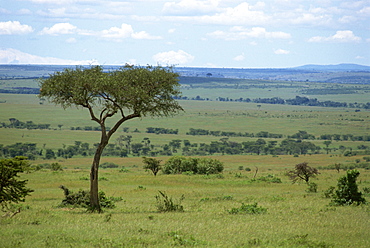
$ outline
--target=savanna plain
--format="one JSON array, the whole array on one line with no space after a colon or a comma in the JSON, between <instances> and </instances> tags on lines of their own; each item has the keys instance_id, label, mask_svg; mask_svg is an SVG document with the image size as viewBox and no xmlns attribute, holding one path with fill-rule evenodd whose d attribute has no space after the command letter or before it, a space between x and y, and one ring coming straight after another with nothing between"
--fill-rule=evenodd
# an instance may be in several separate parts
<instances>
[{"instance_id":1,"label":"savanna plain","mask_svg":"<svg viewBox=\"0 0 370 248\"><path fill-rule=\"evenodd\" d=\"M351 166L364 162L362 153L345 156L340 147L346 147L347 151L357 151L359 146L368 147L370 141L332 140L327 151L322 149L318 154L265 155L247 154L236 155L216 154L206 156L223 161L224 169L221 174L205 175L196 175L189 173L174 175L166 175L160 172L156 177L149 171L144 170L141 156L116 157L112 156L103 156L101 163L110 162L120 166L116 168L100 168L99 188L109 196L122 198L113 209L105 209L103 213L88 213L85 208L59 207L64 197L60 184L75 192L89 187L89 172L93 156L76 156L67 159L59 157L50 160L38 158L30 161L33 165L58 162L64 170L56 171L45 169L20 174L20 178L28 181L27 186L35 191L24 202L13 207L21 211L12 218L0 217L0 247L365 247L370 247L370 208L368 204L357 206L332 206L330 198L326 198L324 193L331 186L336 187L339 178L346 174L346 170L327 169L336 164ZM148 137L153 145L162 145L174 140L188 140L192 143L208 143L225 138L234 142L253 141L258 137L221 137L206 135L187 135L189 128L254 133L263 131L284 135L280 138L266 138L267 141L280 141L300 131L304 131L317 137L324 134L338 134L369 135L370 125L370 111L365 109L298 106L240 102L178 100L185 111L171 118L145 118L124 123L123 127L129 127L129 133L119 130L112 139L111 144L121 135L131 135L133 142L139 142ZM37 146L56 150L64 145L73 145L77 141L93 144L99 141L99 131L71 130L71 127L81 127L94 125L89 118L87 111L82 109L65 109L45 102L41 103L35 94L0 94L0 122L9 122L10 118L37 123L47 123L51 126L48 130L31 129L0 128L0 144L7 145L18 143L37 143ZM275 88L257 88L240 90L228 89L185 88L182 94L192 97L199 95L206 97L294 97L303 84L297 82L297 86L283 90ZM285 174L297 164L307 162L309 166L318 168L320 174L310 180L317 184L317 192L310 191L305 181L293 183ZM160 190L183 206L184 212L158 212L156 198ZM313 96L325 100L366 102L370 98L368 92L358 91L352 94ZM363 191L370 187L370 171L359 167L358 185L366 200L370 201L370 194ZM245 204L256 204L267 211L255 214L231 214L230 210ZM178 134L155 134L146 132L147 127L178 129ZM326 147L321 139L309 140L322 148ZM172 156L157 156L164 163ZM268 178L279 178L280 182L273 181ZM316 87L325 87L323 83Z\"/></svg>"}]
</instances>

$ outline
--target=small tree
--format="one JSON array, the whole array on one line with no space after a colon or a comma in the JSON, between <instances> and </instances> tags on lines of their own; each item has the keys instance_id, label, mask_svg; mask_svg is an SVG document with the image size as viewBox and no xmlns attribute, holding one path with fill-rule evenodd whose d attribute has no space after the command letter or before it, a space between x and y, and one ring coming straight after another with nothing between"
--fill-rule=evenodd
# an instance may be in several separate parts
<instances>
[{"instance_id":1,"label":"small tree","mask_svg":"<svg viewBox=\"0 0 370 248\"><path fill-rule=\"evenodd\" d=\"M30 165L26 157L20 156L10 159L1 159L0 162L0 204L2 209L8 208L10 203L16 203L24 201L26 196L30 194L30 193L34 191L26 187L27 180L18 180L18 173L21 173L29 169Z\"/></svg>"},{"instance_id":2,"label":"small tree","mask_svg":"<svg viewBox=\"0 0 370 248\"><path fill-rule=\"evenodd\" d=\"M60 105L64 108L73 107L81 107L87 109L91 120L95 122L99 125L101 132L100 142L97 147L92 163L90 175L90 192L91 210L100 212L100 207L98 195L98 171L101 157L104 149L108 144L111 137L123 123L129 120L146 116L160 116L164 117L173 115L183 110L182 108L174 98L180 95L178 79L178 74L173 72L172 68L154 67L150 66L144 67L127 65L117 70L106 73L101 66L92 66L89 68L78 67L75 69L66 69L61 72L56 72L47 78L42 78L39 80L40 90L39 98L45 98L54 103ZM106 122L117 116L118 116L112 128L107 128Z\"/></svg>"},{"instance_id":3,"label":"small tree","mask_svg":"<svg viewBox=\"0 0 370 248\"><path fill-rule=\"evenodd\" d=\"M311 178L315 178L314 177L319 174L318 170L315 168L308 166L308 164L307 162L303 162L296 165L295 164L295 169L287 172L286 174L290 179L294 183L299 180L302 180L305 181L308 185L310 177Z\"/></svg>"},{"instance_id":4,"label":"small tree","mask_svg":"<svg viewBox=\"0 0 370 248\"><path fill-rule=\"evenodd\" d=\"M152 158L143 157L144 169L152 171L155 177L158 173L162 168L161 164L160 166L161 160L159 160Z\"/></svg>"},{"instance_id":5,"label":"small tree","mask_svg":"<svg viewBox=\"0 0 370 248\"><path fill-rule=\"evenodd\" d=\"M358 204L366 202L365 198L362 197L362 193L358 191L358 187L356 182L357 178L360 174L359 170L348 170L346 175L339 178L338 180L337 189L334 194L333 197L334 198L332 202L337 205L350 205L354 203L358 205Z\"/></svg>"}]
</instances>

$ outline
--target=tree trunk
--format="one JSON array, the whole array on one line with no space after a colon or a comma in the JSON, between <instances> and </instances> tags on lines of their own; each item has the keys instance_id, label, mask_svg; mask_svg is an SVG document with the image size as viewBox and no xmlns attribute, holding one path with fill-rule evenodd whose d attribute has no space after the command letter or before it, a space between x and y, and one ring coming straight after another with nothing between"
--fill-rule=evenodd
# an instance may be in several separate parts
<instances>
[{"instance_id":1,"label":"tree trunk","mask_svg":"<svg viewBox=\"0 0 370 248\"><path fill-rule=\"evenodd\" d=\"M92 211L95 212L93 211L101 212L101 209L99 201L99 197L98 178L98 172L100 161L101 156L103 151L105 147L108 143L108 139L104 140L102 139L95 153L93 163L91 168L90 177L90 206Z\"/></svg>"}]
</instances>

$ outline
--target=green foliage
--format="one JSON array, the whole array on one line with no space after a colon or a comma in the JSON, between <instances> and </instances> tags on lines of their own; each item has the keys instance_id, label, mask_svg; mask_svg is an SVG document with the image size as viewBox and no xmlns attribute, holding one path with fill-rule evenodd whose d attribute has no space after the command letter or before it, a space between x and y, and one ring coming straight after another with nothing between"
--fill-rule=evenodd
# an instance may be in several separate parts
<instances>
[{"instance_id":1,"label":"green foliage","mask_svg":"<svg viewBox=\"0 0 370 248\"><path fill-rule=\"evenodd\" d=\"M21 173L30 169L30 165L26 157L19 156L11 159L1 159L0 162L0 204L1 208L8 208L9 204L14 203L23 202L26 196L30 194L33 190L26 187L27 180L19 180L18 177L19 177L18 173Z\"/></svg>"},{"instance_id":2,"label":"green foliage","mask_svg":"<svg viewBox=\"0 0 370 248\"><path fill-rule=\"evenodd\" d=\"M54 171L63 171L62 167L59 163L55 162L57 163L52 163L50 167L51 170Z\"/></svg>"},{"instance_id":3,"label":"green foliage","mask_svg":"<svg viewBox=\"0 0 370 248\"><path fill-rule=\"evenodd\" d=\"M358 205L366 202L365 198L363 198L362 193L358 191L358 186L356 182L357 178L360 174L361 173L357 170L348 170L346 175L339 178L338 180L337 189L333 197L332 203L335 205L349 205L353 204Z\"/></svg>"},{"instance_id":4,"label":"green foliage","mask_svg":"<svg viewBox=\"0 0 370 248\"><path fill-rule=\"evenodd\" d=\"M325 192L324 190L324 197L327 198L333 198L335 194L334 191L335 193L335 188L334 186L330 186Z\"/></svg>"},{"instance_id":5,"label":"green foliage","mask_svg":"<svg viewBox=\"0 0 370 248\"><path fill-rule=\"evenodd\" d=\"M298 181L298 180L302 180L306 182L307 184L309 183L309 179L314 177L319 174L318 170L315 168L308 166L308 164L307 162L303 162L296 165L295 164L295 169L287 172L286 174L290 179L294 183Z\"/></svg>"},{"instance_id":6,"label":"green foliage","mask_svg":"<svg viewBox=\"0 0 370 248\"><path fill-rule=\"evenodd\" d=\"M157 195L155 196L157 203L157 208L158 212L183 212L184 210L183 205L182 207L181 202L185 199L184 195L181 196L177 203L175 203L172 199L172 197L167 196L166 192L159 191L159 195Z\"/></svg>"},{"instance_id":7,"label":"green foliage","mask_svg":"<svg viewBox=\"0 0 370 248\"><path fill-rule=\"evenodd\" d=\"M172 156L165 164L163 170L163 174L180 174L186 172L191 172L194 174L205 174L205 175L221 173L223 171L224 167L222 162L216 159L206 158L197 158L178 156Z\"/></svg>"},{"instance_id":8,"label":"green foliage","mask_svg":"<svg viewBox=\"0 0 370 248\"><path fill-rule=\"evenodd\" d=\"M308 187L306 191L309 193L317 193L318 184L317 186L317 184L313 182L309 182L308 185Z\"/></svg>"},{"instance_id":9,"label":"green foliage","mask_svg":"<svg viewBox=\"0 0 370 248\"><path fill-rule=\"evenodd\" d=\"M227 211L231 214L262 214L267 212L267 208L261 207L256 205L258 205L257 203L251 204L246 204L242 203L242 205L238 208L233 208L230 210Z\"/></svg>"},{"instance_id":10,"label":"green foliage","mask_svg":"<svg viewBox=\"0 0 370 248\"><path fill-rule=\"evenodd\" d=\"M159 160L152 158L143 157L144 169L152 171L153 175L156 176L158 172L162 169L162 168L161 164L160 166L161 160Z\"/></svg>"},{"instance_id":11,"label":"green foliage","mask_svg":"<svg viewBox=\"0 0 370 248\"><path fill-rule=\"evenodd\" d=\"M80 189L79 191L75 193L71 191L67 188L61 184L60 188L64 191L65 200L64 198L59 206L60 207L64 207L85 208L90 208L90 195L89 191L83 190ZM102 191L100 191L98 196L99 198L100 206L103 208L115 208L115 202L120 201L123 199L120 197L107 197L105 193Z\"/></svg>"}]
</instances>

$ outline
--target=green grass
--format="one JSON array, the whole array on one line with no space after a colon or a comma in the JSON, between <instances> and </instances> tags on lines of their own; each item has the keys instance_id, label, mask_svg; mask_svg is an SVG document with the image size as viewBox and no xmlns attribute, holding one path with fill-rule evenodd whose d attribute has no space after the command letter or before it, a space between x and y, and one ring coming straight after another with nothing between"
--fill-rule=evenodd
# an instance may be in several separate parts
<instances>
[{"instance_id":1,"label":"green grass","mask_svg":"<svg viewBox=\"0 0 370 248\"><path fill-rule=\"evenodd\" d=\"M269 156L221 156L217 157L225 163L225 170L222 177L214 175L159 175L155 177L142 169L141 158L105 158L103 159L126 167L129 171L121 174L118 169L101 169L100 176L108 179L100 182L100 188L109 196L122 197L123 201L116 203L117 207L102 214L87 214L84 209L56 208L63 198L63 191L58 188L61 183L72 190L88 189L90 183L83 177L88 177L90 158L59 161L65 169L59 173L46 170L21 175L29 181L28 186L36 191L26 200L20 213L12 218L1 218L2 247L162 247L185 246L208 247L368 247L370 243L368 236L370 207L366 206L352 207L335 207L329 206L330 199L324 198L322 193L330 186L335 186L337 179L346 172L324 171L313 181L318 184L319 193L306 193L307 185L303 183L293 184L283 174L287 168L291 168L299 161L306 161L313 166L323 166L343 158L319 155L296 158L290 156L273 157ZM181 213L157 213L155 197L160 189L177 201L184 193L185 199L182 203L185 211ZM252 204L257 202L260 207L267 208L267 213L254 215L246 214L229 215L228 210L240 207L242 203ZM282 179L282 183L252 182L255 166L260 167L256 178L272 174ZM370 172L362 170L359 180L361 188L370 186ZM252 169L250 172L237 170L241 164Z\"/></svg>"}]
</instances>

